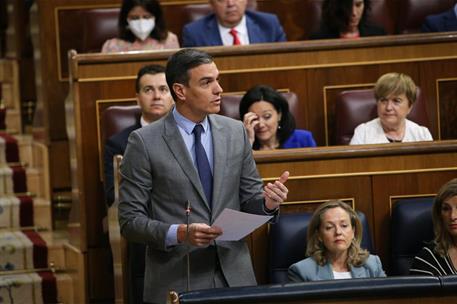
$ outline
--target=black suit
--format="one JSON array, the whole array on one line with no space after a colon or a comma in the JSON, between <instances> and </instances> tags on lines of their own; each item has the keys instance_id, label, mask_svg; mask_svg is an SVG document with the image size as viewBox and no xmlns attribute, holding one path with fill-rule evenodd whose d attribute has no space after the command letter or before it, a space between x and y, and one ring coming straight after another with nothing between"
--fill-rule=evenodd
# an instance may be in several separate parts
<instances>
[{"instance_id":1,"label":"black suit","mask_svg":"<svg viewBox=\"0 0 457 304\"><path fill-rule=\"evenodd\" d=\"M139 122L110 137L105 143L104 160L104 166L105 180L104 184L105 198L106 203L110 206L114 203L114 185L113 162L113 155L123 155L125 151L130 133L142 126ZM129 274L129 279L127 283L129 287L129 303L142 303L144 278L145 260L145 245L137 243L128 242L128 257L130 273Z\"/></svg>"},{"instance_id":2,"label":"black suit","mask_svg":"<svg viewBox=\"0 0 457 304\"><path fill-rule=\"evenodd\" d=\"M319 31L312 34L311 33L310 39L327 39L340 38L340 32L337 30L331 29L325 26L322 26ZM386 33L384 29L376 26L368 25L359 25L359 31L360 37L376 36L385 35L386 35Z\"/></svg>"}]
</instances>

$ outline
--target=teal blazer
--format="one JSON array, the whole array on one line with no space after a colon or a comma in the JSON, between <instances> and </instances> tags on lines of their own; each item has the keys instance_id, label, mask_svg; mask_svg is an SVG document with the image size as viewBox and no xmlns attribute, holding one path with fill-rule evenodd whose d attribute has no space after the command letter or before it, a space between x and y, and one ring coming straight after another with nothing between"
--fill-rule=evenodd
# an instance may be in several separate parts
<instances>
[{"instance_id":1,"label":"teal blazer","mask_svg":"<svg viewBox=\"0 0 457 304\"><path fill-rule=\"evenodd\" d=\"M288 270L289 282L302 282L324 280L330 280L334 279L332 267L329 263L323 266L318 265L313 258L309 257L290 266ZM381 262L378 256L370 254L364 265L357 267L351 267L351 271L352 278L363 278L386 277L386 275L383 270Z\"/></svg>"}]
</instances>

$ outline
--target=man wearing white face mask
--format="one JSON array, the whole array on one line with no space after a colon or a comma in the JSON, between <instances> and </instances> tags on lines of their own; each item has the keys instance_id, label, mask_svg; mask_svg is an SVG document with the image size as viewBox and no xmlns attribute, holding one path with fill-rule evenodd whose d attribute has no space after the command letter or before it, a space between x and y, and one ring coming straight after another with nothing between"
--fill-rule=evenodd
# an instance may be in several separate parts
<instances>
[{"instance_id":1,"label":"man wearing white face mask","mask_svg":"<svg viewBox=\"0 0 457 304\"><path fill-rule=\"evenodd\" d=\"M176 35L167 30L162 10L160 4L157 0L124 0L120 12L118 24L119 30L119 37L107 40L104 44L101 51L105 53L114 52L119 52L145 50L153 50L162 49L179 48L179 43Z\"/></svg>"}]
</instances>

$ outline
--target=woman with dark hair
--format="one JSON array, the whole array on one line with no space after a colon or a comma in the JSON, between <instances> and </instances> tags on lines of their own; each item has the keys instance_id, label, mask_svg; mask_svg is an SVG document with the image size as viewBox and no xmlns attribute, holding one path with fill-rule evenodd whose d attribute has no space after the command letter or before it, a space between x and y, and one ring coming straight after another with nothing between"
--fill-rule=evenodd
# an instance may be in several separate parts
<instances>
[{"instance_id":1,"label":"woman with dark hair","mask_svg":"<svg viewBox=\"0 0 457 304\"><path fill-rule=\"evenodd\" d=\"M433 241L422 249L414 259L410 270L410 274L421 275L441 276L448 275L457 275L457 179L453 179L443 185L435 198L432 209L432 217L435 237Z\"/></svg>"},{"instance_id":2,"label":"woman with dark hair","mask_svg":"<svg viewBox=\"0 0 457 304\"><path fill-rule=\"evenodd\" d=\"M371 8L371 0L324 0L322 7L322 21L320 30L318 32L311 35L310 39L352 38L356 38L370 36L386 35L385 30L367 23L367 17Z\"/></svg>"},{"instance_id":3,"label":"woman with dark hair","mask_svg":"<svg viewBox=\"0 0 457 304\"><path fill-rule=\"evenodd\" d=\"M179 43L176 35L170 32L168 32L160 3L156 0L124 0L120 12L118 21L119 37L107 40L102 47L102 52L120 52L138 50L153 50L162 49L179 48Z\"/></svg>"},{"instance_id":4,"label":"woman with dark hair","mask_svg":"<svg viewBox=\"0 0 457 304\"><path fill-rule=\"evenodd\" d=\"M367 250L361 248L361 242L363 233L362 229L362 225L355 211L347 204L339 200L335 200L321 204L315 211L311 219L307 229L307 246L306 253L309 257L290 266L288 272L289 281L296 282L338 279L384 277L386 276L382 268L381 262L378 256L370 255Z\"/></svg>"},{"instance_id":5,"label":"woman with dark hair","mask_svg":"<svg viewBox=\"0 0 457 304\"><path fill-rule=\"evenodd\" d=\"M289 106L287 100L279 93L271 87L264 85L257 85L248 90L241 100L239 109L240 117L243 121L250 141L254 150L265 150L281 148L289 148L316 147L311 131L295 129L295 120L293 116L289 111Z\"/></svg>"}]
</instances>

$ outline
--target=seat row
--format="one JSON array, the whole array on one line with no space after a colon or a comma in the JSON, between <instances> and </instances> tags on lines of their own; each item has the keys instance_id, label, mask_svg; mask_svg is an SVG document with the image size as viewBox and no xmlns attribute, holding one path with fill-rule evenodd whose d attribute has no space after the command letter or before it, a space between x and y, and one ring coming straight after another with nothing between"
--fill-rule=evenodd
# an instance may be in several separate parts
<instances>
[{"instance_id":1,"label":"seat row","mask_svg":"<svg viewBox=\"0 0 457 304\"><path fill-rule=\"evenodd\" d=\"M376 108L376 100L374 94L373 89L364 89L360 90L349 90L341 92L338 96L336 104L336 109L335 124L332 144L337 145L344 145L348 144L352 137L355 129L359 124L369 121L377 117ZM103 121L101 147L109 137L138 122L141 112L139 106L113 106L105 110ZM419 88L416 103L407 118L423 126L430 127L426 107L426 102L421 94ZM240 119L239 114L239 106L242 95L224 95L222 98L220 114L226 116L236 119ZM296 121L297 128L306 129L306 124L305 117L303 117L298 98L294 92L284 92L283 95L289 103L289 109Z\"/></svg>"},{"instance_id":2,"label":"seat row","mask_svg":"<svg viewBox=\"0 0 457 304\"><path fill-rule=\"evenodd\" d=\"M432 214L431 210L433 202L433 197L398 199L393 206L391 220L391 247L389 275L408 275L411 264L414 257L428 241L433 240L433 233ZM312 213L295 213L293 214L282 214L280 218L276 224L270 226L269 263L268 268L270 283L287 283L287 273L289 266L305 258L306 238L307 229ZM371 234L366 217L363 213L358 212L363 228L362 247L366 249L371 253L376 251L372 244Z\"/></svg>"},{"instance_id":3,"label":"seat row","mask_svg":"<svg viewBox=\"0 0 457 304\"><path fill-rule=\"evenodd\" d=\"M120 8L92 7L69 12L67 20L62 20L60 31L61 38L66 41L61 41L62 46L68 45L67 40L72 42L71 47L81 53L92 52L98 52L105 41L118 35L117 22ZM440 13L452 7L456 3L452 0L429 1L423 0L373 0L372 5L370 22L384 28L388 34L403 34L420 32L421 24L427 15ZM277 14L283 26L289 41L307 39L311 33L317 30L320 26L323 0L304 0L299 1L277 1L277 3L249 1L251 9L255 8L260 11L265 11ZM180 37L183 26L187 23L200 18L210 13L211 9L208 3L204 1L196 4L185 2L181 5L167 5L166 1L162 4L170 32L176 33Z\"/></svg>"}]
</instances>

